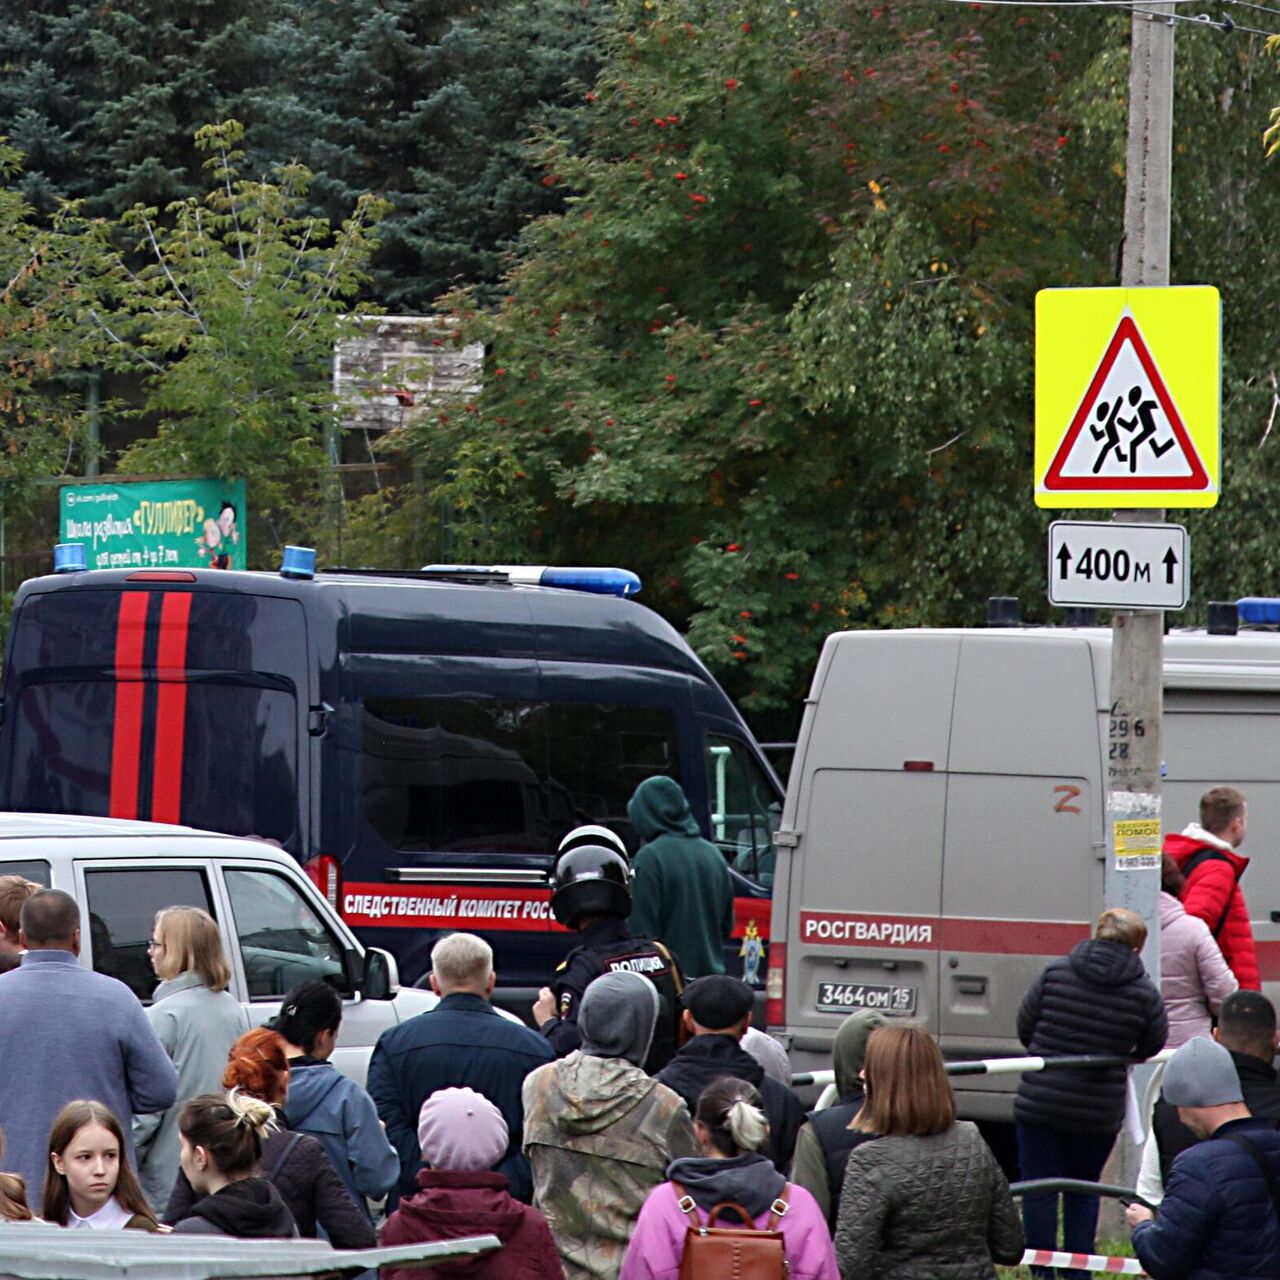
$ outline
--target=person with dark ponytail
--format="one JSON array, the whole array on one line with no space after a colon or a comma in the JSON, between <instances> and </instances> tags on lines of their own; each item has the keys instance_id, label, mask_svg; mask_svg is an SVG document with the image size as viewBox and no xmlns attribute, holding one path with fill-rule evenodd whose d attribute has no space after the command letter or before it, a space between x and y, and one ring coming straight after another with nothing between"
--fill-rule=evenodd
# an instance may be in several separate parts
<instances>
[{"instance_id":1,"label":"person with dark ponytail","mask_svg":"<svg viewBox=\"0 0 1280 1280\"><path fill-rule=\"evenodd\" d=\"M343 1185L322 1145L309 1135L289 1131L283 1124L283 1109L287 1098L290 1072L283 1039L269 1028L258 1028L243 1035L233 1044L222 1085L267 1107L272 1123L269 1137L263 1127L261 1170L263 1177L275 1185L303 1237L315 1237L320 1230L337 1248L368 1248L376 1244L376 1235L366 1214ZM184 1174L177 1181L165 1214L165 1221L176 1222L188 1215L197 1196L185 1165Z\"/></svg>"},{"instance_id":2,"label":"person with dark ponytail","mask_svg":"<svg viewBox=\"0 0 1280 1280\"><path fill-rule=\"evenodd\" d=\"M194 1194L172 1227L175 1233L209 1234L243 1238L293 1238L299 1234L292 1215L272 1182L256 1173L263 1150L263 1138L274 1128L274 1111L270 1105L233 1089L228 1095L207 1094L188 1101L179 1111L181 1186L185 1181Z\"/></svg>"},{"instance_id":3,"label":"person with dark ponytail","mask_svg":"<svg viewBox=\"0 0 1280 1280\"><path fill-rule=\"evenodd\" d=\"M371 1096L360 1086L337 1070L330 1060L337 1042L343 1011L342 999L326 981L310 978L291 989L284 998L279 1014L266 1025L284 1040L290 1074L283 1118L291 1131L311 1135L321 1143L353 1199L364 1209L366 1199L380 1200L398 1181L400 1170L399 1155L386 1136Z\"/></svg>"},{"instance_id":4,"label":"person with dark ponytail","mask_svg":"<svg viewBox=\"0 0 1280 1280\"><path fill-rule=\"evenodd\" d=\"M668 1180L651 1191L644 1204L622 1264L618 1280L653 1280L678 1274L688 1232L695 1218L704 1227L713 1209L724 1204L738 1208L750 1221L742 1221L739 1214L721 1212L718 1226L777 1230L782 1233L789 1280L840 1280L836 1258L825 1217L812 1195L800 1186L787 1182L761 1150L769 1134L760 1094L750 1082L726 1076L713 1080L699 1096L693 1123L702 1156L675 1160L667 1170Z\"/></svg>"}]
</instances>

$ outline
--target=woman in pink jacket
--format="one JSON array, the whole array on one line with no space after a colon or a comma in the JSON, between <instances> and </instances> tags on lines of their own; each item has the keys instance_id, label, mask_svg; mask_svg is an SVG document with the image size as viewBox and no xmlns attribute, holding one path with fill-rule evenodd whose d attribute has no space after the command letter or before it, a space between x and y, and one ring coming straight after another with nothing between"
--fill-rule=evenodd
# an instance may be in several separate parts
<instances>
[{"instance_id":1,"label":"woman in pink jacket","mask_svg":"<svg viewBox=\"0 0 1280 1280\"><path fill-rule=\"evenodd\" d=\"M1161 927L1161 988L1168 1018L1169 1030L1165 1048L1175 1048L1199 1035L1208 1035L1221 1002L1238 988L1238 980L1227 964L1208 924L1186 912L1179 898L1185 884L1185 879L1175 860L1167 854L1162 858Z\"/></svg>"},{"instance_id":2,"label":"woman in pink jacket","mask_svg":"<svg viewBox=\"0 0 1280 1280\"><path fill-rule=\"evenodd\" d=\"M703 1157L676 1160L667 1168L668 1181L651 1190L643 1204L621 1268L619 1280L674 1280L678 1275L691 1216L681 1206L681 1196L688 1195L700 1223L705 1224L713 1207L729 1202L741 1206L757 1229L766 1228L785 1189L785 1211L777 1218L777 1229L783 1233L789 1280L839 1280L837 1261L824 1216L808 1190L786 1181L759 1151L769 1133L759 1093L748 1081L723 1076L709 1084L699 1098L693 1124ZM746 1226L734 1213L722 1213L717 1224L724 1227Z\"/></svg>"}]
</instances>

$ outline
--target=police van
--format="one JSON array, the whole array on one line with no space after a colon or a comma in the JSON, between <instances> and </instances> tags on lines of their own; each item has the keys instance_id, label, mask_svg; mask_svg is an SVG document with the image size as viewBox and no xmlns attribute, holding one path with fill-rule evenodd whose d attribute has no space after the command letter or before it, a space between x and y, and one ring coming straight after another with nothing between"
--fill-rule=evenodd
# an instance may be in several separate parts
<instances>
[{"instance_id":1,"label":"police van","mask_svg":"<svg viewBox=\"0 0 1280 1280\"><path fill-rule=\"evenodd\" d=\"M768 934L772 833L779 820L783 790L745 724L719 686L673 628L631 598L639 581L625 571L488 569L442 566L411 573L342 570L314 573L313 563L286 560L283 574L206 570L82 570L83 556L70 555L64 572L24 582L16 597L3 676L0 734L0 809L166 821L268 840L291 852L363 941L394 953L406 983L422 977L433 941L445 930L475 930L494 944L507 1004L517 1008L547 980L570 940L549 913L547 876L559 838L580 823L604 823L638 846L624 809L637 784L654 773L674 776L733 870L739 917L729 956L738 968L760 956L755 939Z\"/></svg>"},{"instance_id":2,"label":"police van","mask_svg":"<svg viewBox=\"0 0 1280 1280\"><path fill-rule=\"evenodd\" d=\"M872 1006L928 1025L950 1060L1021 1053L1014 1022L1021 998L1043 966L1085 937L1103 906L1106 783L1110 740L1110 629L1037 627L983 630L913 630L837 633L826 640L808 698L778 834L767 1019L787 1039L796 1071L828 1068L835 1029L851 1009ZM1280 994L1280 782L1280 633L1242 630L1238 633L1174 632L1165 638L1162 811L1165 831L1178 831L1198 818L1198 797L1215 784L1235 785L1248 793L1250 831L1242 852L1255 854L1242 886L1251 910L1264 982ZM978 1119L1008 1119L1017 1076L958 1078L965 1113ZM1275 602L1241 602L1241 617L1280 623ZM1131 736L1146 731L1138 721L1116 727Z\"/></svg>"}]
</instances>

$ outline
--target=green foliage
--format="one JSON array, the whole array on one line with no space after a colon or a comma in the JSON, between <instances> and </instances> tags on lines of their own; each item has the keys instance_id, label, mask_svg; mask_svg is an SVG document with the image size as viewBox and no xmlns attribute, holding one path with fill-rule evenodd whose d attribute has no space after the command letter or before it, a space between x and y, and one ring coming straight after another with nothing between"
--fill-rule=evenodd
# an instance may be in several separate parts
<instances>
[{"instance_id":1,"label":"green foliage","mask_svg":"<svg viewBox=\"0 0 1280 1280\"><path fill-rule=\"evenodd\" d=\"M93 271L93 252L57 227L42 228L17 188L21 156L0 137L0 507L6 520L27 513L38 495L40 479L65 472L83 428L74 379L83 361L80 334L68 318L82 276Z\"/></svg>"},{"instance_id":2,"label":"green foliage","mask_svg":"<svg viewBox=\"0 0 1280 1280\"><path fill-rule=\"evenodd\" d=\"M332 420L331 359L340 321L362 289L384 203L364 196L338 229L304 211L310 173L297 166L282 171L275 183L240 178L242 126L230 121L198 130L195 141L214 186L204 199L175 202L162 220L155 209L137 205L116 223L81 223L81 237L100 246L106 264L82 310L96 332L101 360L110 368L145 374L146 396L141 412L156 430L127 448L119 464L125 471L247 478L252 515L268 526L250 544L273 547L303 532L315 540L327 432Z\"/></svg>"},{"instance_id":3,"label":"green foliage","mask_svg":"<svg viewBox=\"0 0 1280 1280\"><path fill-rule=\"evenodd\" d=\"M205 122L234 116L254 121L252 91L272 73L259 37L272 6L245 0L189 0L181 5L158 0L61 0L56 4L9 5L0 32L0 118L26 156L21 189L40 211L52 215L60 199L82 199L93 212L115 214L137 202L158 206L199 192L202 176L189 144L194 131Z\"/></svg>"},{"instance_id":4,"label":"green foliage","mask_svg":"<svg viewBox=\"0 0 1280 1280\"><path fill-rule=\"evenodd\" d=\"M575 110L596 72L599 17L608 7L574 0L338 0L324 6L291 0L279 4L266 42L281 75L269 97L271 122L257 131L259 154L269 157L299 156L315 170L314 204L332 214L366 190L379 191L391 204L373 267L375 295L393 311L418 311L459 281L492 283L525 220L560 207L559 190L543 183L530 137L543 129L575 130Z\"/></svg>"},{"instance_id":5,"label":"green foliage","mask_svg":"<svg viewBox=\"0 0 1280 1280\"><path fill-rule=\"evenodd\" d=\"M574 192L564 213L534 223L499 309L483 314L466 293L451 298L463 338L485 340L493 354L482 396L411 436L432 470L449 476L432 494L460 505L459 526L479 557L615 560L643 571L650 603L689 622L690 639L751 711L793 705L825 633L841 626L973 619L986 594L1022 588L1035 573L1024 552L1040 525L1026 493L1030 411L1029 322L1020 309L1034 288L1026 263L1000 254L1001 238L1054 240L1063 219L1034 166L1059 150L1047 124L1007 120L995 94L1001 68L987 66L972 34L901 39L927 6L903 5L885 32L860 7L789 9L760 1L728 9L676 0L619 7L584 146L558 139L547 149L546 172ZM929 154L963 150L940 184L918 154L921 131ZM884 72L847 75L859 31ZM964 95L935 73L954 45L960 48ZM933 118L959 121L942 145Z\"/></svg>"}]
</instances>

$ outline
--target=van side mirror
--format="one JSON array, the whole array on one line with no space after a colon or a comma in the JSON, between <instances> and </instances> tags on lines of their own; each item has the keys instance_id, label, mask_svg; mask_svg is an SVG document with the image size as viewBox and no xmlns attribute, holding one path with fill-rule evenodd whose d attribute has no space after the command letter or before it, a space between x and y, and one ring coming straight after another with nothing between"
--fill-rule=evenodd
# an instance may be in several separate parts
<instances>
[{"instance_id":1,"label":"van side mirror","mask_svg":"<svg viewBox=\"0 0 1280 1280\"><path fill-rule=\"evenodd\" d=\"M397 964L395 958L387 951L377 948L370 948L365 952L363 976L360 987L362 996L369 1000L391 1000L398 994L400 987Z\"/></svg>"}]
</instances>

